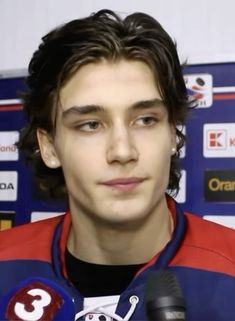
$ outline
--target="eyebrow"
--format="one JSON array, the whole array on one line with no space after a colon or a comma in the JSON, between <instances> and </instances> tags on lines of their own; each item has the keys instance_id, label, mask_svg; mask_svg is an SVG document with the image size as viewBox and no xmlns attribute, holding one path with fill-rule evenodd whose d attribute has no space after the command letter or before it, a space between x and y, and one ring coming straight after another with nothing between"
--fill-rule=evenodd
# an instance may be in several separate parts
<instances>
[{"instance_id":1,"label":"eyebrow","mask_svg":"<svg viewBox=\"0 0 235 321\"><path fill-rule=\"evenodd\" d=\"M159 108L160 107L164 107L164 104L162 100L158 98L154 98L154 99L139 101L133 104L130 108L130 109L137 110L146 109L155 107Z\"/></svg>"},{"instance_id":2,"label":"eyebrow","mask_svg":"<svg viewBox=\"0 0 235 321\"><path fill-rule=\"evenodd\" d=\"M83 106L73 106L66 110L62 112L62 118L66 119L67 117L75 115L84 115L94 113L100 113L105 112L105 108L103 106L97 105L85 105ZM133 111L138 110L147 109L155 107L157 108L164 107L164 104L162 100L158 98L153 98L155 99L144 100L138 101L131 105L128 109L133 110Z\"/></svg>"}]
</instances>

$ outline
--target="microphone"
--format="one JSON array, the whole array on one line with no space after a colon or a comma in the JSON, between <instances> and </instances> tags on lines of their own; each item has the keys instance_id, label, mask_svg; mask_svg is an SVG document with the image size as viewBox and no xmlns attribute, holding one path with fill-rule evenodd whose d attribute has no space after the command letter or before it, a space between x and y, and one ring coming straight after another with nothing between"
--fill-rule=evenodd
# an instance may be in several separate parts
<instances>
[{"instance_id":1,"label":"microphone","mask_svg":"<svg viewBox=\"0 0 235 321\"><path fill-rule=\"evenodd\" d=\"M64 320L75 321L75 307L71 297L62 287L50 280L39 277L36 278L28 278L20 283L1 298L0 303L0 320L5 321L53 321L60 321Z\"/></svg>"},{"instance_id":2,"label":"microphone","mask_svg":"<svg viewBox=\"0 0 235 321\"><path fill-rule=\"evenodd\" d=\"M154 272L150 273L146 283L145 294L146 309L147 315L148 320L155 321L185 321L185 301L182 294L179 284L175 276L171 271L165 270L159 270Z\"/></svg>"}]
</instances>

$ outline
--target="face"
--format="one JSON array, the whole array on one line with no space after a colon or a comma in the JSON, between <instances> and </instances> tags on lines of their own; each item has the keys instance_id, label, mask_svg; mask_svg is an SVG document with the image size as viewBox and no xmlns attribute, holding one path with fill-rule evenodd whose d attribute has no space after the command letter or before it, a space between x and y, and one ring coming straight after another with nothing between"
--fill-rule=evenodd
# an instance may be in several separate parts
<instances>
[{"instance_id":1,"label":"face","mask_svg":"<svg viewBox=\"0 0 235 321\"><path fill-rule=\"evenodd\" d=\"M111 224L123 223L142 219L156 211L159 205L163 201L168 182L172 150L175 146L175 130L168 120L168 113L163 104L152 73L149 67L143 62L122 60L114 63L105 61L84 65L77 72L60 91L60 97L61 105L58 110L56 133L52 140L46 133L39 129L38 134L42 157L47 166L52 167L62 166L68 192L71 211L73 216L86 216L91 220Z\"/></svg>"}]
</instances>

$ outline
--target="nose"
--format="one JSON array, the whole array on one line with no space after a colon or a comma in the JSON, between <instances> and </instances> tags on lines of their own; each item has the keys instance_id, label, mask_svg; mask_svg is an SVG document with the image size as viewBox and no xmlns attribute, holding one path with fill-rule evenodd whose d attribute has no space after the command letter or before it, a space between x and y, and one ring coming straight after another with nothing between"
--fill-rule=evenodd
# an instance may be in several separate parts
<instances>
[{"instance_id":1,"label":"nose","mask_svg":"<svg viewBox=\"0 0 235 321\"><path fill-rule=\"evenodd\" d=\"M108 163L112 163L116 162L122 164L124 164L138 160L139 154L130 130L124 126L120 126L117 128L115 128L111 130L109 137L107 149L107 161Z\"/></svg>"}]
</instances>

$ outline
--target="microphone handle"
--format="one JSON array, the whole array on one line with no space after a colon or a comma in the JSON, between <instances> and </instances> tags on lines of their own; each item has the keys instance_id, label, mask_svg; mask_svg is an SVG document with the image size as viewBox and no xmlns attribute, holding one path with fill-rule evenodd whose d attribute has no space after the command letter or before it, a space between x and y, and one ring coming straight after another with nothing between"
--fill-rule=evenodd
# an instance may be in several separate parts
<instances>
[{"instance_id":1,"label":"microphone handle","mask_svg":"<svg viewBox=\"0 0 235 321\"><path fill-rule=\"evenodd\" d=\"M148 320L153 321L186 321L186 311L184 301L185 300L181 297L168 296L164 296L162 297L158 297L153 300L149 301L146 306L147 310L147 314Z\"/></svg>"}]
</instances>

